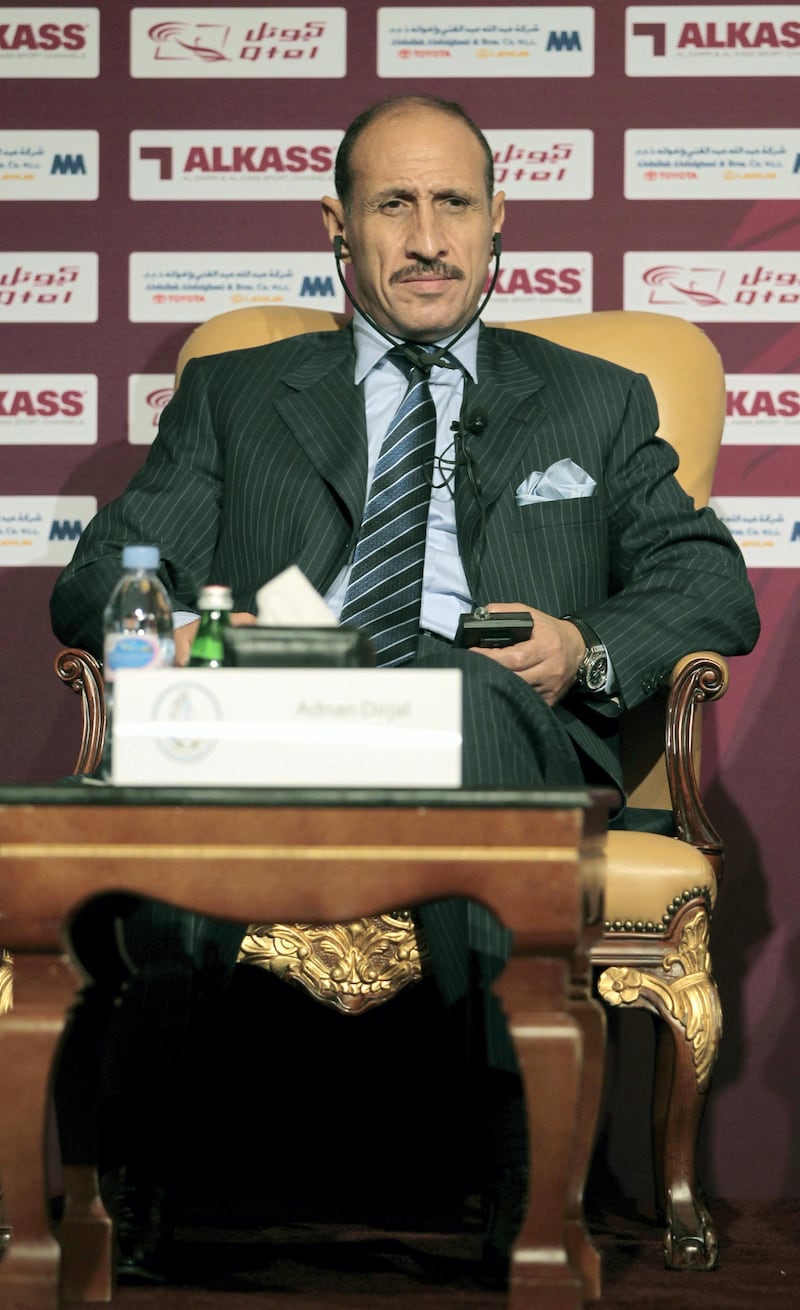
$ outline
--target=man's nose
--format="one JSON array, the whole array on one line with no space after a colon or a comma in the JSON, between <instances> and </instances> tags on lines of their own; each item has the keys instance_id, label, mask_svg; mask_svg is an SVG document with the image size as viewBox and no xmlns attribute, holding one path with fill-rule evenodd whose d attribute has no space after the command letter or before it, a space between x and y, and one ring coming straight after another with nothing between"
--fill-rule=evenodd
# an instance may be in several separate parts
<instances>
[{"instance_id":1,"label":"man's nose","mask_svg":"<svg viewBox=\"0 0 800 1310\"><path fill-rule=\"evenodd\" d=\"M417 257L429 261L446 256L448 247L443 225L433 207L421 206L415 212L414 220L407 235L407 252L410 257Z\"/></svg>"}]
</instances>

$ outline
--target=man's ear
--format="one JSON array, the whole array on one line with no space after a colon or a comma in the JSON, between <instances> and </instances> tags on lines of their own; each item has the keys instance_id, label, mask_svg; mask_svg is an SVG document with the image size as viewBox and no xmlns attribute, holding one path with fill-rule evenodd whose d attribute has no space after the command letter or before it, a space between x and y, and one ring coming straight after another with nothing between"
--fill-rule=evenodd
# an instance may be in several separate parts
<instances>
[{"instance_id":1,"label":"man's ear","mask_svg":"<svg viewBox=\"0 0 800 1310\"><path fill-rule=\"evenodd\" d=\"M349 263L349 253L344 228L344 214L343 207L338 199L326 196L322 200L323 221L325 225L328 236L337 258Z\"/></svg>"}]
</instances>

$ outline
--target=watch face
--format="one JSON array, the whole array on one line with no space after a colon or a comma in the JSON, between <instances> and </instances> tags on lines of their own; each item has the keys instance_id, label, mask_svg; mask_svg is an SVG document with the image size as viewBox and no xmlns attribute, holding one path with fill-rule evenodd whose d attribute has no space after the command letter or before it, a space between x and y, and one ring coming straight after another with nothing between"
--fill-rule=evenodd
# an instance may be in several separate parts
<instances>
[{"instance_id":1,"label":"watch face","mask_svg":"<svg viewBox=\"0 0 800 1310\"><path fill-rule=\"evenodd\" d=\"M602 652L590 658L586 671L585 679L587 689L591 691L598 691L604 689L608 670L608 663L606 655Z\"/></svg>"}]
</instances>

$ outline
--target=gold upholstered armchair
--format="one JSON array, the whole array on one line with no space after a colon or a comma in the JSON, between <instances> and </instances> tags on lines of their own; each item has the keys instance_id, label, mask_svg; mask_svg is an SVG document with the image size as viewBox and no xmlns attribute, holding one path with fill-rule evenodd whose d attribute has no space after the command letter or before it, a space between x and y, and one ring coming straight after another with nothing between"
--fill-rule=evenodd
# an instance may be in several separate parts
<instances>
[{"instance_id":1,"label":"gold upholstered armchair","mask_svg":"<svg viewBox=\"0 0 800 1310\"><path fill-rule=\"evenodd\" d=\"M724 660L711 652L698 652L681 659L663 693L622 718L623 762L630 805L663 814L670 836L652 832L610 832L607 853L605 932L591 951L600 995L608 1005L623 1009L643 1007L659 1017L652 1119L656 1197L664 1221L666 1263L677 1269L709 1269L716 1261L717 1245L712 1222L698 1192L695 1168L697 1134L720 1039L721 1013L709 955L709 924L723 865L723 846L703 807L698 787L699 707L725 693L728 675ZM660 432L680 453L679 479L699 507L707 502L722 433L725 391L721 360L703 331L680 319L656 314L615 311L509 324L646 374L654 387L661 419ZM346 1013L357 1014L390 997L424 970L424 946L415 939L413 921L391 915L313 930L310 925L252 925L242 948L241 961L274 970ZM235 310L213 318L193 331L179 355L177 377L191 357L257 345L302 332L339 329L346 320L325 311L262 307ZM75 772L90 772L99 762L105 728L102 671L86 652L65 649L56 659L57 675L82 698L83 732Z\"/></svg>"}]
</instances>

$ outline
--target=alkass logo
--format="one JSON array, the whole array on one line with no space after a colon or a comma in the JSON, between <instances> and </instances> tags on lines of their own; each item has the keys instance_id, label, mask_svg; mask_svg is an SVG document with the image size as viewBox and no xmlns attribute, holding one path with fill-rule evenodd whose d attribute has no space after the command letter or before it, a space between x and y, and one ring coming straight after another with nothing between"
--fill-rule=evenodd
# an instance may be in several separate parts
<instances>
[{"instance_id":1,"label":"alkass logo","mask_svg":"<svg viewBox=\"0 0 800 1310\"><path fill-rule=\"evenodd\" d=\"M800 375L753 374L727 375L727 388L726 420L723 439L726 444L779 445L800 445Z\"/></svg>"},{"instance_id":2,"label":"alkass logo","mask_svg":"<svg viewBox=\"0 0 800 1310\"><path fill-rule=\"evenodd\" d=\"M796 252L743 253L744 252L629 252L624 256L625 309L654 309L677 314L695 321L796 321L800 299L800 263Z\"/></svg>"},{"instance_id":3,"label":"alkass logo","mask_svg":"<svg viewBox=\"0 0 800 1310\"><path fill-rule=\"evenodd\" d=\"M29 22L9 23L0 21L0 51L30 51L81 50L86 46L86 25L79 23L67 23L63 25L52 22L43 23L37 26Z\"/></svg>"},{"instance_id":4,"label":"alkass logo","mask_svg":"<svg viewBox=\"0 0 800 1310\"><path fill-rule=\"evenodd\" d=\"M654 73L661 76L757 76L797 75L800 55L800 12L795 5L765 5L757 9L750 5L713 5L699 18L697 6L634 6L627 10L626 72L630 76L643 76Z\"/></svg>"},{"instance_id":5,"label":"alkass logo","mask_svg":"<svg viewBox=\"0 0 800 1310\"><path fill-rule=\"evenodd\" d=\"M75 390L58 391L51 389L46 389L35 392L23 389L8 391L0 389L0 419L23 417L51 417L56 416L77 417L83 414L85 400L83 392Z\"/></svg>"},{"instance_id":6,"label":"alkass logo","mask_svg":"<svg viewBox=\"0 0 800 1310\"><path fill-rule=\"evenodd\" d=\"M131 74L135 77L342 77L345 72L346 9L304 9L302 21L297 20L298 9L269 9L269 21L265 21L263 8L180 8L173 17L165 18L163 9L135 8L131 16Z\"/></svg>"},{"instance_id":7,"label":"alkass logo","mask_svg":"<svg viewBox=\"0 0 800 1310\"><path fill-rule=\"evenodd\" d=\"M16 374L0 376L0 444L91 444L97 441L97 379L95 375Z\"/></svg>"},{"instance_id":8,"label":"alkass logo","mask_svg":"<svg viewBox=\"0 0 800 1310\"><path fill-rule=\"evenodd\" d=\"M216 131L207 133L201 142L195 132L179 131L170 133L142 131L131 133L131 198L139 200L160 199L318 199L321 189L333 184L333 167L335 155L342 134L337 131L301 131L251 132Z\"/></svg>"},{"instance_id":9,"label":"alkass logo","mask_svg":"<svg viewBox=\"0 0 800 1310\"><path fill-rule=\"evenodd\" d=\"M515 252L504 257L491 302L488 318L495 320L519 320L543 314L554 315L591 311L592 305L592 255L586 252ZM484 290L488 289L492 277L489 273Z\"/></svg>"},{"instance_id":10,"label":"alkass logo","mask_svg":"<svg viewBox=\"0 0 800 1310\"><path fill-rule=\"evenodd\" d=\"M0 76L15 77L96 77L99 71L99 10L95 8L27 7L0 8Z\"/></svg>"}]
</instances>

